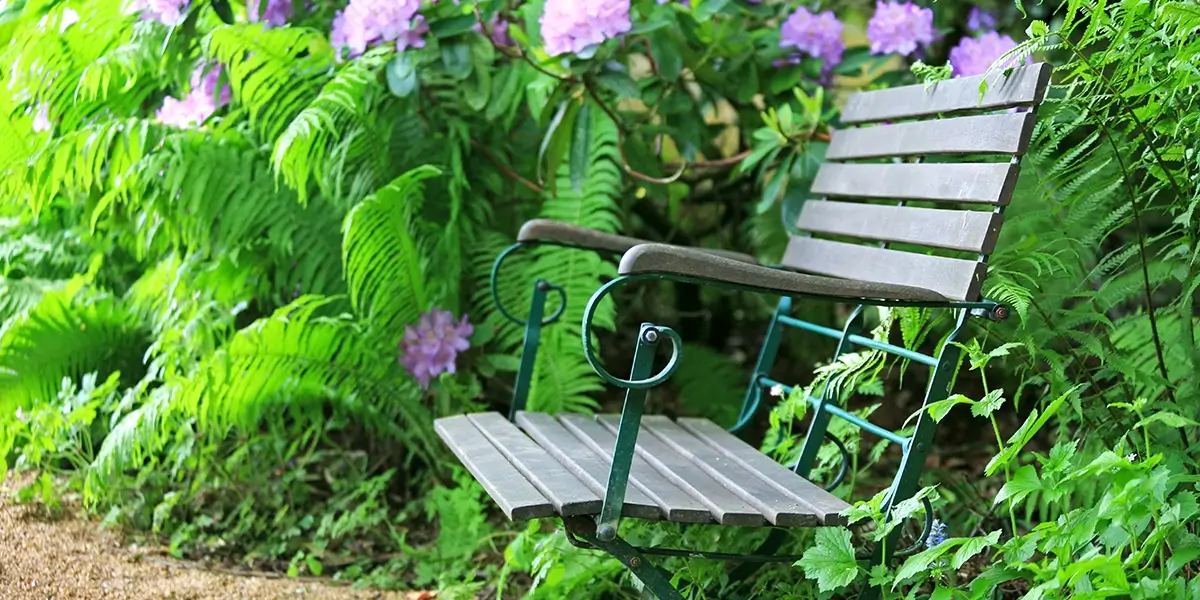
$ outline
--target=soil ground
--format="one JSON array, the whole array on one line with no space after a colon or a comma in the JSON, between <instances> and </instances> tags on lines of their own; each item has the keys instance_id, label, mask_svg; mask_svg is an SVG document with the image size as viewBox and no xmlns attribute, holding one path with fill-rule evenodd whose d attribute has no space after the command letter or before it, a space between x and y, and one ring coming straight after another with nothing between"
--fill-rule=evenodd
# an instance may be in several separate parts
<instances>
[{"instance_id":1,"label":"soil ground","mask_svg":"<svg viewBox=\"0 0 1200 600\"><path fill-rule=\"evenodd\" d=\"M194 563L174 560L157 552L150 552L126 545L118 532L100 529L99 524L81 517L78 511L67 509L63 518L51 519L40 505L17 505L10 497L17 483L10 480L0 486L0 600L156 600L160 599L183 600L297 599L346 600L356 599L427 600L436 596L422 592L399 593L356 590L315 579L291 579L268 574L243 575L231 572L214 572Z\"/></svg>"}]
</instances>

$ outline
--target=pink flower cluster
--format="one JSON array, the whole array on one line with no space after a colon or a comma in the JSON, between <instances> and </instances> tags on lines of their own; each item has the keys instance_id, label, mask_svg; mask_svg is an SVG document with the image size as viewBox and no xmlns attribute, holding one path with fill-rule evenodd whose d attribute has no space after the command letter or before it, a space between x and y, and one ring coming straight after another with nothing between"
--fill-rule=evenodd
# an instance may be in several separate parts
<instances>
[{"instance_id":1,"label":"pink flower cluster","mask_svg":"<svg viewBox=\"0 0 1200 600\"><path fill-rule=\"evenodd\" d=\"M401 343L402 353L399 361L418 382L422 388L428 389L431 379L444 372L452 374L456 372L456 361L458 353L471 347L468 339L474 332L474 328L467 320L466 314L457 323L450 312L435 308L421 315L416 325L406 327L405 334Z\"/></svg>"},{"instance_id":2,"label":"pink flower cluster","mask_svg":"<svg viewBox=\"0 0 1200 600\"><path fill-rule=\"evenodd\" d=\"M587 48L629 31L632 27L630 12L630 0L546 0L545 8L540 20L542 36L545 42L545 50L551 57L567 53L578 53Z\"/></svg>"},{"instance_id":3,"label":"pink flower cluster","mask_svg":"<svg viewBox=\"0 0 1200 600\"><path fill-rule=\"evenodd\" d=\"M423 34L428 31L428 26L418 12L421 7L421 0L351 0L345 10L338 13L333 22L331 42L336 49L348 48L350 57L360 56L367 47L394 43L397 51L403 51L410 47L422 48L425 44Z\"/></svg>"},{"instance_id":4,"label":"pink flower cluster","mask_svg":"<svg viewBox=\"0 0 1200 600\"><path fill-rule=\"evenodd\" d=\"M975 38L964 38L949 53L949 61L954 76L959 77L978 75L987 72L991 65L1016 46L1016 42L1009 36L992 31ZM1031 62L1026 56L1026 63ZM1012 66L1010 63L1003 66Z\"/></svg>"},{"instance_id":5,"label":"pink flower cluster","mask_svg":"<svg viewBox=\"0 0 1200 600\"><path fill-rule=\"evenodd\" d=\"M896 53L907 56L916 51L918 47L932 43L934 39L933 19L934 15L932 9L919 7L908 0L902 4L891 0L885 2L878 0L875 13L868 22L867 33L872 54Z\"/></svg>"},{"instance_id":6,"label":"pink flower cluster","mask_svg":"<svg viewBox=\"0 0 1200 600\"><path fill-rule=\"evenodd\" d=\"M165 98L162 106L156 113L157 121L167 125L186 128L198 126L206 120L220 107L228 103L230 99L230 90L228 85L222 87L218 95L217 88L222 69L219 65L202 65L193 72L190 83L190 91L182 100L169 96Z\"/></svg>"},{"instance_id":7,"label":"pink flower cluster","mask_svg":"<svg viewBox=\"0 0 1200 600\"><path fill-rule=\"evenodd\" d=\"M789 16L781 27L781 47L795 49L811 57L823 59L824 69L828 70L841 61L845 46L842 37L844 27L831 10L815 14L802 6Z\"/></svg>"},{"instance_id":8,"label":"pink flower cluster","mask_svg":"<svg viewBox=\"0 0 1200 600\"><path fill-rule=\"evenodd\" d=\"M246 0L247 17L252 22L264 22L267 27L282 27L292 17L294 10L292 0ZM265 4L265 8L261 5Z\"/></svg>"},{"instance_id":9,"label":"pink flower cluster","mask_svg":"<svg viewBox=\"0 0 1200 600\"><path fill-rule=\"evenodd\" d=\"M184 19L190 0L134 0L132 7L140 12L141 18L160 22L168 26L174 26L180 24Z\"/></svg>"}]
</instances>

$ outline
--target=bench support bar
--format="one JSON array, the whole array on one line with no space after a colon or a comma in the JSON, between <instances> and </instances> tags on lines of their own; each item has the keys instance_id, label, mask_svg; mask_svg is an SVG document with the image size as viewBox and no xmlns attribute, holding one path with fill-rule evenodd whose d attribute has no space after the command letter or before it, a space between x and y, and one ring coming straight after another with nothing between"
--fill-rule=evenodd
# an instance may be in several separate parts
<instances>
[{"instance_id":1,"label":"bench support bar","mask_svg":"<svg viewBox=\"0 0 1200 600\"><path fill-rule=\"evenodd\" d=\"M608 540L602 540L598 536L595 524L587 517L565 517L563 521L568 533L609 554L619 561L637 577L654 596L660 600L684 600L683 596L672 583L669 574L653 564L637 549L619 537Z\"/></svg>"}]
</instances>

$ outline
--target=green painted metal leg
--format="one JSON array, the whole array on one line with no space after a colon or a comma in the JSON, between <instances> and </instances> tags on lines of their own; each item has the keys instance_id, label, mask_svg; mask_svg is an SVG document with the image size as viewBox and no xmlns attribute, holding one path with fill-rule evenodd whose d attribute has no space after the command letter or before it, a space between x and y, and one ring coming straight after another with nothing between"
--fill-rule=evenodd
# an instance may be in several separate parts
<instances>
[{"instance_id":1,"label":"green painted metal leg","mask_svg":"<svg viewBox=\"0 0 1200 600\"><path fill-rule=\"evenodd\" d=\"M795 473L807 478L816 460L818 451L825 440L825 436L831 416L822 406L827 400L828 384L821 396L820 400L813 408L813 414L805 441L798 461L794 468ZM862 332L863 320L863 306L858 306L847 320L843 329L842 335L835 353L835 358L852 350L852 345L849 341L849 336ZM787 539L787 533L779 529L773 529L754 554L775 554ZM744 562L730 572L730 582L736 582L745 580L761 569L764 563ZM780 313L777 309L776 315L773 319L773 326L778 322Z\"/></svg>"},{"instance_id":2,"label":"green painted metal leg","mask_svg":"<svg viewBox=\"0 0 1200 600\"><path fill-rule=\"evenodd\" d=\"M758 382L760 377L768 376L777 358L784 325L780 321L780 317L789 315L791 311L792 301L790 297L782 297L778 303L771 321L753 373L736 423L728 430L735 433L743 428L752 420L758 409L762 393L762 389Z\"/></svg>"},{"instance_id":3,"label":"green painted metal leg","mask_svg":"<svg viewBox=\"0 0 1200 600\"><path fill-rule=\"evenodd\" d=\"M626 390L626 396L622 410L604 500L596 526L598 538L605 541L616 540L633 457L636 452L636 444L647 388L631 388ZM651 371L659 334L652 324L642 323L634 355L630 378L635 381L647 377Z\"/></svg>"},{"instance_id":4,"label":"green painted metal leg","mask_svg":"<svg viewBox=\"0 0 1200 600\"><path fill-rule=\"evenodd\" d=\"M671 583L671 576L660 568L652 564L646 556L619 537L608 540L599 539L594 523L586 517L568 517L563 519L565 525L569 532L609 554L618 560L635 575L658 600L685 600L683 596Z\"/></svg>"},{"instance_id":5,"label":"green painted metal leg","mask_svg":"<svg viewBox=\"0 0 1200 600\"><path fill-rule=\"evenodd\" d=\"M958 316L956 326L941 349L923 403L911 441L906 445L899 469L882 509L886 515L897 504L913 496L918 490L921 474L932 443L936 424L928 414L927 407L948 397L950 384L954 376L961 350L951 343L963 329L969 313L963 309ZM877 546L870 562L871 567L889 562L899 543L900 528L896 528L883 544ZM877 600L881 595L881 589L867 585L860 594L858 600Z\"/></svg>"},{"instance_id":6,"label":"green painted metal leg","mask_svg":"<svg viewBox=\"0 0 1200 600\"><path fill-rule=\"evenodd\" d=\"M530 309L525 325L525 332L520 363L515 382L513 397L510 407L509 420L514 420L517 412L524 410L527 402L538 349L543 320L547 292L551 289L550 283L538 278L534 285Z\"/></svg>"}]
</instances>

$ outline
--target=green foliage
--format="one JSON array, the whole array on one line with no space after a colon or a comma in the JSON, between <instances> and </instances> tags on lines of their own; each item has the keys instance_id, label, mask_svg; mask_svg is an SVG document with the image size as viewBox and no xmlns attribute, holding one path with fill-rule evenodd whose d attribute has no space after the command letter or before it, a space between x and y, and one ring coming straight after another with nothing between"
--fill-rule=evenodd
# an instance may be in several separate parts
<instances>
[{"instance_id":1,"label":"green foliage","mask_svg":"<svg viewBox=\"0 0 1200 600\"><path fill-rule=\"evenodd\" d=\"M293 575L336 575L383 587L437 588L441 597L627 597L641 585L609 557L575 550L563 534L537 521L518 531L498 525L493 503L437 442L434 416L507 408L523 335L494 306L488 284L493 261L527 219L544 218L649 241L740 249L771 263L783 253L849 89L945 80L944 43L936 43L913 65L851 46L829 79L820 61L781 49L778 27L796 3L632 2L635 30L574 57L546 57L538 25L544 3L424 3L425 46L400 52L382 43L351 59L330 43L330 22L345 3L307 5L284 27L255 24L197 1L177 27L135 17L117 0L29 0L0 7L0 419L0 477L10 465L42 472L20 495L55 505L64 486L81 492L88 507L167 542L176 555L250 563ZM889 598L994 599L1021 589L1027 599L1200 596L1196 448L1200 361L1195 300L1200 283L1197 218L1197 11L1188 3L1068 1L1052 6L1005 7L1006 20L1027 9L1037 18L1013 55L1051 61L1057 67L986 284L988 296L1011 306L1019 319L996 325L972 325L956 342L967 358L953 396L925 408L934 420L995 444L960 486L954 474L881 512L895 457L841 419L830 428L852 453L849 475L836 493L857 499L850 519L874 528L796 533L784 546L801 561L765 571L740 590L715 562L672 557L664 565L689 597L828 598L873 583ZM654 404L729 424L744 393L744 368L769 314L769 300L649 284L617 294L598 307L593 344L616 371L627 366L631 332L645 319L677 326L687 339L682 367ZM545 309L562 317L542 331L528 408L547 412L611 410L613 403L581 352L583 307L599 283L618 273L611 256L541 245L514 254L497 281L502 306L523 319L539 278L562 288ZM922 368L861 347L836 358L805 340L785 342L780 370L805 382L773 402L761 447L786 465L798 457L810 395L828 393L865 419L885 414L907 394L924 392ZM469 315L476 332L449 372L422 389L400 361L422 314L436 308ZM635 523L623 533L638 544L749 552L764 534L733 528ZM867 311L871 337L937 353L953 320L924 309ZM194 128L164 125L155 110L189 93L197 67L217 63L232 98ZM925 516L924 498L956 533L889 565L868 567L855 556ZM939 30L962 30L967 6L935 5ZM841 453L826 443L811 476L829 478ZM488 43L494 15L507 20L514 45ZM840 311L804 305L799 315L823 324ZM844 19L859 7L834 3Z\"/></svg>"}]
</instances>

